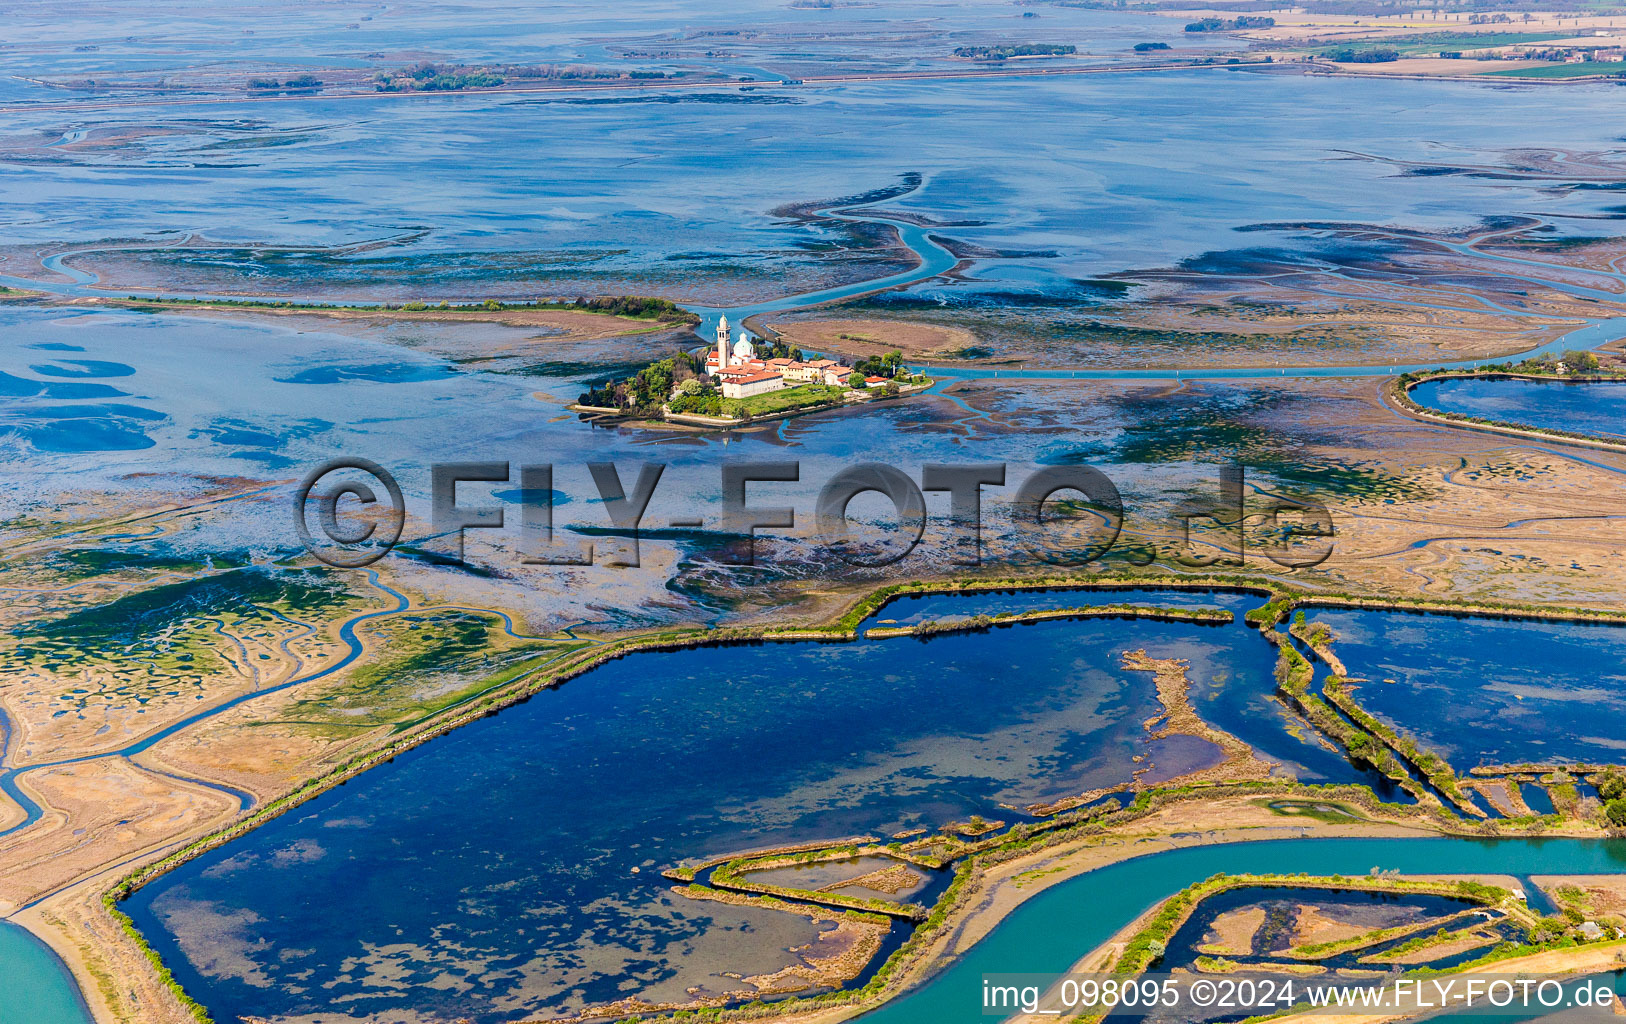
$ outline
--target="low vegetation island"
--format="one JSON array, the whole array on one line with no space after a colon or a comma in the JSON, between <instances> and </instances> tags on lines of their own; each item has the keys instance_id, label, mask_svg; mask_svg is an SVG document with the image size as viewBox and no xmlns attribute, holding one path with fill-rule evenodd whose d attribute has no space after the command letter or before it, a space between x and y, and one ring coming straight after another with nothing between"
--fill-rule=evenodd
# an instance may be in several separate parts
<instances>
[{"instance_id":1,"label":"low vegetation island","mask_svg":"<svg viewBox=\"0 0 1626 1024\"><path fill-rule=\"evenodd\" d=\"M806 359L801 349L787 342L753 338L744 330L731 346L726 315L718 323L716 344L704 357L684 350L649 364L626 379L605 381L582 393L573 409L587 414L607 414L704 426L725 427L747 424L755 420L843 406L849 403L892 398L929 388L932 379L910 372L898 351L865 358L851 367L829 358Z\"/></svg>"}]
</instances>

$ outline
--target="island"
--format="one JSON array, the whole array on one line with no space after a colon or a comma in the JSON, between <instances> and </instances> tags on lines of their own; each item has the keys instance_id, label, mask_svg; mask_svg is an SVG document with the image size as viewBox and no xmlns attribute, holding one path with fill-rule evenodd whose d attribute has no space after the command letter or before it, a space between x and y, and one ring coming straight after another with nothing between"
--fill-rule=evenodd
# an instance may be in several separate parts
<instances>
[{"instance_id":1,"label":"island","mask_svg":"<svg viewBox=\"0 0 1626 1024\"><path fill-rule=\"evenodd\" d=\"M735 426L916 393L931 387L933 379L911 372L897 350L859 360L852 367L830 358L806 358L803 350L787 342L758 339L743 329L730 345L730 325L725 313L716 326L716 342L703 359L695 352L681 351L651 363L622 381L608 380L583 392L571 409L588 417L626 417L712 428Z\"/></svg>"}]
</instances>

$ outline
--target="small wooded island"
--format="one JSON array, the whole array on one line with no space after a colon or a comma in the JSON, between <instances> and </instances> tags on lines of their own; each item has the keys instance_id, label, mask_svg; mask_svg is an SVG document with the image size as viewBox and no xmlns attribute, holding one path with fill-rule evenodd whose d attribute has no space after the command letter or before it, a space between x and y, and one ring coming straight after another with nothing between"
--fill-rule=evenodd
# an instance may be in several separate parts
<instances>
[{"instance_id":1,"label":"small wooded island","mask_svg":"<svg viewBox=\"0 0 1626 1024\"><path fill-rule=\"evenodd\" d=\"M649 364L630 377L588 388L571 408L579 412L675 422L708 427L728 427L842 406L850 403L887 399L924 390L933 380L910 372L898 350L864 359L849 367L829 358L806 359L800 349L784 342L755 339L743 330L732 346L729 341L729 323L725 314L717 323L717 340L703 358L697 353L681 351Z\"/></svg>"}]
</instances>

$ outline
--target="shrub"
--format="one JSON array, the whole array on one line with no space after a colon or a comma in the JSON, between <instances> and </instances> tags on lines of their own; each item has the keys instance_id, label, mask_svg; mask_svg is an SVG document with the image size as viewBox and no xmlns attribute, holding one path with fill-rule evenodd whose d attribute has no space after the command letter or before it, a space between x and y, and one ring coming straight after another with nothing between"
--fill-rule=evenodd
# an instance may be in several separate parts
<instances>
[{"instance_id":1,"label":"shrub","mask_svg":"<svg viewBox=\"0 0 1626 1024\"><path fill-rule=\"evenodd\" d=\"M1605 819L1610 826L1616 828L1626 828L1626 799L1616 798L1606 804L1604 810Z\"/></svg>"}]
</instances>

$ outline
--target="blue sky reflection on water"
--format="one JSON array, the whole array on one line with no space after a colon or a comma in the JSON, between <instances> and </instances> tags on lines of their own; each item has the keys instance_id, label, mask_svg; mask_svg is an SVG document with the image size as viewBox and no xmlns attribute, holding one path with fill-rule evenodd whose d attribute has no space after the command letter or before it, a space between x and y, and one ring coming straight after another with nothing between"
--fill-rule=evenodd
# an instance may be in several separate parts
<instances>
[{"instance_id":1,"label":"blue sky reflection on water","mask_svg":"<svg viewBox=\"0 0 1626 1024\"><path fill-rule=\"evenodd\" d=\"M1333 646L1356 684L1355 697L1374 715L1413 734L1424 748L1441 752L1461 774L1480 764L1557 763L1619 763L1626 740L1626 674L1619 671L1620 628L1608 625L1535 622L1348 610L1316 610L1311 620L1328 623L1334 634Z\"/></svg>"},{"instance_id":2,"label":"blue sky reflection on water","mask_svg":"<svg viewBox=\"0 0 1626 1024\"><path fill-rule=\"evenodd\" d=\"M1424 406L1475 417L1536 427L1618 437L1626 436L1626 383L1600 382L1575 383L1511 380L1441 380L1424 382L1411 391L1413 398Z\"/></svg>"},{"instance_id":3,"label":"blue sky reflection on water","mask_svg":"<svg viewBox=\"0 0 1626 1024\"><path fill-rule=\"evenodd\" d=\"M1458 230L1504 212L1600 214L1612 193L1550 189L1550 182L1452 174L1411 175L1372 156L1469 168L1503 164L1505 151L1538 146L1589 152L1611 150L1612 87L1566 88L1575 117L1551 120L1548 94L1530 87L1319 79L1201 70L1164 75L958 83L886 82L802 90L767 103L768 93L734 94L725 101L589 102L593 97L458 96L111 109L97 119L134 138L66 162L0 170L0 180L29 198L0 212L0 243L195 233L213 241L315 246L410 235L414 241L329 262L310 258L251 268L260 287L285 292L315 289L345 273L430 296L460 291L445 254L506 253L520 263L509 289L523 293L578 272L704 302L782 294L781 272L794 267L812 284L830 271L809 248L840 242L840 236L770 214L785 204L855 194L920 171L925 185L892 207L956 224L945 233L988 248L1056 254L1019 260L1027 276L1055 280L1173 264L1205 252L1252 246L1306 247L1302 235L1234 233L1261 222L1320 221L1398 224L1425 230ZM212 144L264 137L286 143L240 151L228 161L203 159ZM44 132L62 116L43 110L18 115ZM1048 131L1027 128L1040 109Z\"/></svg>"}]
</instances>

